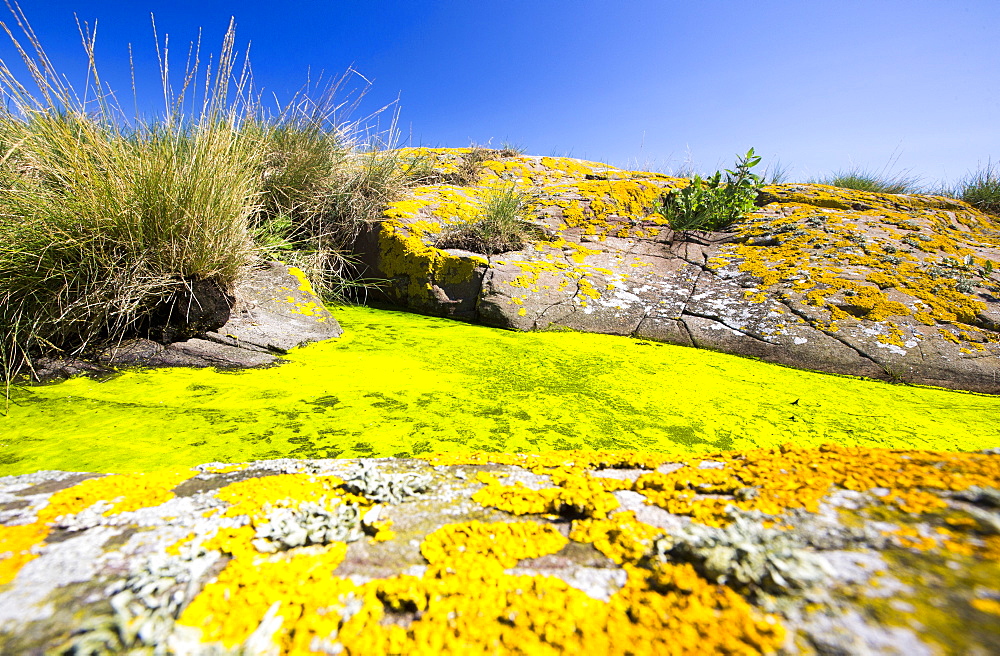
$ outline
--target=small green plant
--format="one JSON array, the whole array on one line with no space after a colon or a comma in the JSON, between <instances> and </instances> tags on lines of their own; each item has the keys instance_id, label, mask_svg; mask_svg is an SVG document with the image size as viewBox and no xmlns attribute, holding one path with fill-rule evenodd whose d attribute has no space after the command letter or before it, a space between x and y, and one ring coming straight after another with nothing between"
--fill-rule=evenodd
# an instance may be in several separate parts
<instances>
[{"instance_id":1,"label":"small green plant","mask_svg":"<svg viewBox=\"0 0 1000 656\"><path fill-rule=\"evenodd\" d=\"M992 275L994 268L993 262L990 260L986 260L984 265L979 274L982 278L987 279Z\"/></svg>"},{"instance_id":2,"label":"small green plant","mask_svg":"<svg viewBox=\"0 0 1000 656\"><path fill-rule=\"evenodd\" d=\"M435 244L438 248L457 248L479 253L494 254L519 250L531 239L539 236L540 230L523 219L523 215L535 196L532 192L518 189L513 183L505 186L490 188L484 194L480 203L480 219L453 228L442 234Z\"/></svg>"},{"instance_id":3,"label":"small green plant","mask_svg":"<svg viewBox=\"0 0 1000 656\"><path fill-rule=\"evenodd\" d=\"M725 229L754 209L758 192L763 184L762 177L751 173L750 169L760 163L761 157L755 155L752 147L744 156L738 158L735 170L725 170L725 181L722 180L722 172L718 171L704 180L697 174L686 188L670 190L664 198L654 204L653 210L667 219L671 228L676 232L693 231L717 231Z\"/></svg>"}]
</instances>

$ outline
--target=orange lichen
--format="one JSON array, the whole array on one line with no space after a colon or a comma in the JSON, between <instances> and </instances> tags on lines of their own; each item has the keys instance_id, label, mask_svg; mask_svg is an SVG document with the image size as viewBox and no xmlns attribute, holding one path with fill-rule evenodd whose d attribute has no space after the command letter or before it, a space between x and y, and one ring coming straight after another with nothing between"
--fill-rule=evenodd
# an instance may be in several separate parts
<instances>
[{"instance_id":1,"label":"orange lichen","mask_svg":"<svg viewBox=\"0 0 1000 656\"><path fill-rule=\"evenodd\" d=\"M986 454L910 451L826 445L816 450L787 445L778 448L709 454L721 467L700 468L701 459L665 473L656 471L642 474L632 483L614 479L598 479L580 471L630 463L628 454L610 462L600 453L572 452L562 464L553 457L493 454L438 456L432 461L456 464L520 464L539 474L548 474L558 487L533 490L519 483L508 486L492 475L479 475L486 486L473 496L477 502L516 514L565 512L595 518L604 518L619 505L610 491L629 488L644 495L648 502L708 525L721 526L730 522L728 508L778 515L798 507L816 513L823 498L835 487L857 491L887 488L885 501L908 513L935 512L945 503L931 492L938 490L962 491L972 485L995 486L1000 479L1000 457ZM665 455L651 458L641 464L654 466L670 459Z\"/></svg>"},{"instance_id":2,"label":"orange lichen","mask_svg":"<svg viewBox=\"0 0 1000 656\"><path fill-rule=\"evenodd\" d=\"M558 514L566 512L592 517L603 518L611 511L618 507L618 501L608 492L604 481L580 475L563 477L558 487L534 490L519 482L512 485L504 485L495 477L481 472L478 479L487 485L473 495L473 500L485 506L491 506L516 515L531 514Z\"/></svg>"},{"instance_id":3,"label":"orange lichen","mask_svg":"<svg viewBox=\"0 0 1000 656\"><path fill-rule=\"evenodd\" d=\"M573 522L570 538L576 541L592 544L617 564L630 563L638 563L644 555L650 551L654 539L663 534L662 530L638 521L632 511L616 514L608 519L577 520Z\"/></svg>"},{"instance_id":4,"label":"orange lichen","mask_svg":"<svg viewBox=\"0 0 1000 656\"><path fill-rule=\"evenodd\" d=\"M977 610L987 613L1000 616L1000 601L993 599L974 599L969 603Z\"/></svg>"},{"instance_id":5,"label":"orange lichen","mask_svg":"<svg viewBox=\"0 0 1000 656\"><path fill-rule=\"evenodd\" d=\"M507 550L494 548L504 544L503 535L490 528L497 539L496 546L482 540L488 531L451 531L448 535L472 538L469 552L438 548L440 534L430 534L424 546L435 561L422 577L402 575L359 585L336 576L334 568L344 553L339 545L322 554L304 553L248 562L234 561L184 612L178 623L200 629L202 640L233 648L247 640L270 611L281 619L280 627L271 627L273 641L283 654L315 653L319 648L351 654L454 654L486 652L552 654L585 649L610 654L685 654L694 652L744 654L770 653L784 640L784 630L773 617L761 615L733 590L703 581L690 566L657 565L652 571L630 568L626 585L606 602L595 599L555 578L507 575L502 568L516 561ZM532 529L514 539L512 547L524 556L541 552L526 539L539 531Z\"/></svg>"},{"instance_id":6,"label":"orange lichen","mask_svg":"<svg viewBox=\"0 0 1000 656\"><path fill-rule=\"evenodd\" d=\"M104 502L103 517L158 505L173 498L173 488L194 474L190 471L184 472L166 472L151 474L128 474L108 476L86 480L52 495L45 506L39 512L35 523L0 528L0 585L12 581L25 564L38 556L31 549L43 543L51 529L51 524L61 517L78 513L100 502Z\"/></svg>"},{"instance_id":7,"label":"orange lichen","mask_svg":"<svg viewBox=\"0 0 1000 656\"><path fill-rule=\"evenodd\" d=\"M432 564L442 564L457 559L494 560L504 567L513 567L520 559L536 557L557 552L569 541L550 525L533 522L507 522L487 523L473 521L466 523L448 525L428 535L421 545L421 554Z\"/></svg>"},{"instance_id":8,"label":"orange lichen","mask_svg":"<svg viewBox=\"0 0 1000 656\"><path fill-rule=\"evenodd\" d=\"M13 580L22 567L28 562L36 558L37 554L32 553L31 549L42 542L49 533L48 527L39 523L0 527L0 582L0 586Z\"/></svg>"},{"instance_id":9,"label":"orange lichen","mask_svg":"<svg viewBox=\"0 0 1000 656\"><path fill-rule=\"evenodd\" d=\"M266 558L243 554L231 561L212 583L208 584L184 611L178 621L179 625L201 629L202 642L220 642L229 650L245 641L258 627L265 613L276 603L283 621L273 640L287 653L307 653L310 635L308 628L298 625L306 610L313 612L323 608L335 607L340 594L357 590L353 584L333 577L332 573L346 555L346 543L336 543L320 552L300 550Z\"/></svg>"}]
</instances>

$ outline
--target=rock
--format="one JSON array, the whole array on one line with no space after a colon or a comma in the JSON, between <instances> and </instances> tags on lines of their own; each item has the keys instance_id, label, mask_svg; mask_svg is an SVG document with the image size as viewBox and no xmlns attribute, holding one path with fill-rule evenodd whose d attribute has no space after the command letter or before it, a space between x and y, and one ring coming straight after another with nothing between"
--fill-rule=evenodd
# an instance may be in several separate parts
<instances>
[{"instance_id":1,"label":"rock","mask_svg":"<svg viewBox=\"0 0 1000 656\"><path fill-rule=\"evenodd\" d=\"M1000 394L1000 220L957 200L937 196L868 193L815 184L769 185L759 194L757 210L724 233L674 233L651 207L666 191L687 181L655 173L635 172L569 158L492 155L480 165L477 187L435 184L415 188L410 198L390 204L382 220L372 226L355 247L370 277L388 280L381 293L386 300L419 312L519 330L569 329L624 335L722 351L805 369ZM550 237L516 252L490 255L434 247L438 234L450 227L475 220L485 190L512 183L537 194L525 218ZM470 153L464 149L412 149L435 162L442 176Z\"/></svg>"},{"instance_id":2,"label":"rock","mask_svg":"<svg viewBox=\"0 0 1000 656\"><path fill-rule=\"evenodd\" d=\"M343 332L336 320L313 291L305 275L298 269L276 262L269 262L265 268L255 269L237 283L234 293L236 299L229 320L221 327L203 334L204 339L215 343L264 353L281 354L302 345L340 336Z\"/></svg>"},{"instance_id":3,"label":"rock","mask_svg":"<svg viewBox=\"0 0 1000 656\"><path fill-rule=\"evenodd\" d=\"M623 648L641 645L653 652L770 653L791 645L812 645L818 653L991 653L1000 638L997 537L982 534L953 498L991 496L1000 481L1000 455L832 447L719 453L676 463L667 455L633 453L469 454L426 459L276 460L237 464L209 463L184 471L104 476L50 471L0 479L0 653L222 653L217 641L249 653L290 653L295 643L326 653L451 653L494 651L495 645L545 641L552 652L614 640ZM972 496L961 491L970 479L983 483Z\"/></svg>"},{"instance_id":4,"label":"rock","mask_svg":"<svg viewBox=\"0 0 1000 656\"><path fill-rule=\"evenodd\" d=\"M225 324L229 319L233 298L214 281L198 279L184 287L166 302L162 304L150 319L150 337L162 343L171 343L185 340L207 331L215 330Z\"/></svg>"},{"instance_id":5,"label":"rock","mask_svg":"<svg viewBox=\"0 0 1000 656\"><path fill-rule=\"evenodd\" d=\"M106 348L94 360L45 358L36 363L34 378L41 381L51 381L79 374L94 376L110 375L117 367L210 367L234 369L274 365L280 362L280 356L295 347L341 335L342 331L336 320L314 293L301 270L271 261L264 266L248 270L229 296L213 285L194 285L190 293L176 296L166 312L153 316L152 321L162 322L149 333L160 336L166 343L145 338L134 338Z\"/></svg>"}]
</instances>

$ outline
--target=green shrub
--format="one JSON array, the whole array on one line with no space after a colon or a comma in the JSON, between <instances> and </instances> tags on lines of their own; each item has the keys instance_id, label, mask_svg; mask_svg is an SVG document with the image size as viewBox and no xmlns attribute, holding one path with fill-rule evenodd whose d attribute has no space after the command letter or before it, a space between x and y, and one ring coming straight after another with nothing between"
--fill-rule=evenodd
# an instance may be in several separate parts
<instances>
[{"instance_id":1,"label":"green shrub","mask_svg":"<svg viewBox=\"0 0 1000 656\"><path fill-rule=\"evenodd\" d=\"M688 186L670 191L658 202L654 204L654 211L665 217L674 231L716 231L725 229L754 209L758 191L763 184L762 178L749 172L751 168L759 164L761 158L751 149L743 156L738 158L735 170L725 170L725 183L722 182L722 172L717 171L704 180L697 174Z\"/></svg>"},{"instance_id":2,"label":"green shrub","mask_svg":"<svg viewBox=\"0 0 1000 656\"><path fill-rule=\"evenodd\" d=\"M514 184L486 189L481 201L480 217L474 221L454 227L444 232L435 244L439 248L457 248L484 254L495 254L522 249L530 239L541 237L541 230L524 220L523 216L535 196L532 192L517 189Z\"/></svg>"}]
</instances>

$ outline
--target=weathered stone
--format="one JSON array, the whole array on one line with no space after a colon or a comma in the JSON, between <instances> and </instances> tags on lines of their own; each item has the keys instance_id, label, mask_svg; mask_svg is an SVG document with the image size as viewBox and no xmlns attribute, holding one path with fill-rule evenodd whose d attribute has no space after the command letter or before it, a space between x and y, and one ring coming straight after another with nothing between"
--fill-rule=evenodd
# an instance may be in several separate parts
<instances>
[{"instance_id":1,"label":"weathered stone","mask_svg":"<svg viewBox=\"0 0 1000 656\"><path fill-rule=\"evenodd\" d=\"M204 332L214 330L225 324L229 319L233 298L214 281L198 279L186 284L170 298L160 306L150 319L150 336L161 343L170 343L187 339Z\"/></svg>"},{"instance_id":2,"label":"weathered stone","mask_svg":"<svg viewBox=\"0 0 1000 656\"><path fill-rule=\"evenodd\" d=\"M701 484L743 461L726 454L678 463L641 454L622 454L623 462L606 461L608 455L575 453L572 461L524 456L521 465L496 463L512 456L483 454L443 458L462 464L435 465L419 459L277 460L235 465L208 463L186 472L135 479L47 472L0 478L0 500L23 500L0 516L0 534L8 551L0 556L0 652L20 654L151 651L170 653L222 653L192 626L243 626L229 637L246 650L254 627L263 654L285 649L296 630L329 634L364 609L363 621L352 629L373 636L389 623L412 628L420 646L433 644L436 635L459 631L450 620L471 608L477 631L489 633L523 619L520 635L558 640L577 622L598 621L611 606L623 614L615 631L658 619L649 610L665 599L680 597L688 610L671 619L674 630L700 642L726 627L713 599L730 612L737 595L749 621L765 621L788 632L785 645L812 645L821 653L935 653L943 647L962 653L987 653L1000 634L996 566L989 535L961 520L973 502L995 509L996 488L950 491L931 486L912 497L924 474L958 466L953 487L996 471L995 455L952 454L907 451L899 489L871 488L859 493L834 484L812 511L799 506L780 480L762 493L789 503L766 514L727 507L728 523L712 526L720 501L734 505L750 489ZM585 517L505 506L522 498L527 504L559 490L581 497L574 503ZM556 537L553 547L510 559L508 553L525 549L509 536L535 527ZM886 453L873 449L866 458L853 450L851 486L869 485ZM684 503L671 504L658 495L657 477L682 469L678 483L693 485ZM771 464L796 469L792 476L830 476L830 462L816 455L808 472L789 461ZM662 568L679 573L675 581L652 578L643 596L634 596L641 579ZM185 615L204 595L217 598L209 614ZM541 587L545 602L537 611L516 604ZM276 607L296 609L284 615L280 634L266 622ZM756 467L784 456L778 451L757 456ZM579 487L581 475L612 487ZM427 549L441 533L448 553ZM598 506L608 510L608 520L587 518ZM694 514L688 502L712 511ZM480 496L492 486L505 494ZM110 499L94 499L97 485Z\"/></svg>"},{"instance_id":3,"label":"weathered stone","mask_svg":"<svg viewBox=\"0 0 1000 656\"><path fill-rule=\"evenodd\" d=\"M325 339L337 337L343 333L340 326L313 292L309 283L302 272L277 262L269 262L266 267L252 270L238 282L234 291L236 301L232 308L229 320L216 330L206 332L203 337L211 341L244 349L275 353L284 353L298 346Z\"/></svg>"},{"instance_id":4,"label":"weathered stone","mask_svg":"<svg viewBox=\"0 0 1000 656\"><path fill-rule=\"evenodd\" d=\"M480 165L477 187L436 184L416 188L411 198L390 204L382 221L372 226L356 246L370 277L388 280L380 293L387 299L412 310L519 330L569 329L624 335L713 349L806 369L1000 394L1000 218L980 213L966 203L945 197L869 193L814 184L769 185L758 197L758 209L723 233L674 233L651 207L667 190L688 184L686 180L566 158L492 155ZM485 190L511 183L536 193L526 219L549 236L519 251L493 255L433 247L440 231L478 219ZM445 172L470 154L461 149L415 149Z\"/></svg>"},{"instance_id":5,"label":"weathered stone","mask_svg":"<svg viewBox=\"0 0 1000 656\"><path fill-rule=\"evenodd\" d=\"M235 287L233 296L226 295L214 285L194 285L191 292L182 299L180 295L172 302L167 313L154 316L151 321L161 321L160 327L150 332L165 338L165 342L142 338L129 339L105 349L93 360L45 358L35 364L35 379L49 381L80 374L99 376L111 374L116 367L144 366L157 367L210 367L233 369L267 366L280 363L280 355L295 347L341 335L342 331L336 320L314 293L302 272L278 262L269 262L265 266L248 270Z\"/></svg>"}]
</instances>

